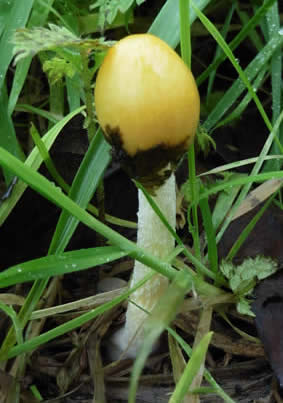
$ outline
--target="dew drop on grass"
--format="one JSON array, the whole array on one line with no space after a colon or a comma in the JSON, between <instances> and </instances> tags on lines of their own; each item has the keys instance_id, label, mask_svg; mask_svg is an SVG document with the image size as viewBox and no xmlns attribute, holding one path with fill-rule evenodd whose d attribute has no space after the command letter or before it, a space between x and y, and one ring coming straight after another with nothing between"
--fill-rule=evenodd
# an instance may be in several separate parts
<instances>
[{"instance_id":1,"label":"dew drop on grass","mask_svg":"<svg viewBox=\"0 0 283 403\"><path fill-rule=\"evenodd\" d=\"M18 268L17 271L19 273L23 272L22 271L22 268Z\"/></svg>"},{"instance_id":2,"label":"dew drop on grass","mask_svg":"<svg viewBox=\"0 0 283 403\"><path fill-rule=\"evenodd\" d=\"M279 32L279 35L283 35L283 27L279 30L278 34Z\"/></svg>"}]
</instances>

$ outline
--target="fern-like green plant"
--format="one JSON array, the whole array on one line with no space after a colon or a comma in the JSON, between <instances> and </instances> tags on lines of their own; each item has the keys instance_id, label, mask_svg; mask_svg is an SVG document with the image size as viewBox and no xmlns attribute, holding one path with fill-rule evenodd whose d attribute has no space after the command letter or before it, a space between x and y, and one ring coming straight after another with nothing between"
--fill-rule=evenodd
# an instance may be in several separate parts
<instances>
[{"instance_id":1,"label":"fern-like green plant","mask_svg":"<svg viewBox=\"0 0 283 403\"><path fill-rule=\"evenodd\" d=\"M135 4L139 6L146 1L144 0L96 0L90 7L91 10L98 9L99 16L98 20L98 24L101 29L107 24L112 24L119 11L124 14L132 8Z\"/></svg>"}]
</instances>

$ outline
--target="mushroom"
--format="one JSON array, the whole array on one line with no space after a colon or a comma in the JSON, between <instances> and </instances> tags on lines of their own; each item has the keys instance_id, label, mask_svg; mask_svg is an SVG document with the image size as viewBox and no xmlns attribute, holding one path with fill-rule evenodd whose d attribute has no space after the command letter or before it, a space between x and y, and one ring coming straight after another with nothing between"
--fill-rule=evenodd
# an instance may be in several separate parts
<instances>
[{"instance_id":1,"label":"mushroom","mask_svg":"<svg viewBox=\"0 0 283 403\"><path fill-rule=\"evenodd\" d=\"M95 90L95 101L97 117L107 140L112 144L114 157L118 158L121 164L130 176L142 183L166 218L171 227L176 228L176 194L174 169L177 163L192 142L198 125L200 104L198 91L192 73L179 56L162 40L150 34L136 34L124 38L115 44L108 52L97 75ZM126 356L135 357L144 339L143 323L148 314L144 311L151 312L168 285L168 279L156 273L150 280L131 295L131 301L128 305L125 325L114 334L111 341L115 344L117 354L126 351ZM148 202L140 189L138 193L139 202L137 244L143 249L162 259L166 258L174 249L174 239ZM131 287L153 270L136 260L131 281Z\"/></svg>"}]
</instances>

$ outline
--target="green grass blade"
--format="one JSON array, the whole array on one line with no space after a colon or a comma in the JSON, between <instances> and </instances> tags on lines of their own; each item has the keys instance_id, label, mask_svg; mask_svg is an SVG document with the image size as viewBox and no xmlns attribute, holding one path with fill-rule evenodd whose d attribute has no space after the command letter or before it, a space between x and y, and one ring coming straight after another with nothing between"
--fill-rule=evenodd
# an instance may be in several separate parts
<instances>
[{"instance_id":1,"label":"green grass blade","mask_svg":"<svg viewBox=\"0 0 283 403\"><path fill-rule=\"evenodd\" d=\"M200 247L199 228L197 208L198 188L196 178L195 150L194 143L189 146L188 152L188 158L189 181L191 196L191 201L192 205L191 209L192 223L190 230L193 240L193 248L196 258L200 260L201 256ZM180 38L181 56L185 63L190 69L191 63L191 43L190 24L189 24L191 12L190 7L190 0L179 0L180 26Z\"/></svg>"},{"instance_id":2,"label":"green grass blade","mask_svg":"<svg viewBox=\"0 0 283 403\"><path fill-rule=\"evenodd\" d=\"M24 60L22 60L17 64L9 97L8 113L11 115L14 109L21 91L25 82L32 59L32 57L29 57ZM30 18L27 25L30 28L34 26L42 26L46 22L48 15L49 11L48 6L53 4L54 0L46 0L43 7L39 2L35 2L34 6L32 10Z\"/></svg>"},{"instance_id":3,"label":"green grass blade","mask_svg":"<svg viewBox=\"0 0 283 403\"><path fill-rule=\"evenodd\" d=\"M264 162L265 158L269 151L272 144L273 140L277 133L279 129L283 119L283 110L275 123L273 129L270 133L254 166L250 175L251 180L261 175L257 175L261 168ZM219 241L224 233L230 222L235 212L239 206L246 196L250 189L253 182L247 181L245 184L231 210L229 215L226 218L217 236L217 242ZM271 173L269 177L266 176L267 179L274 178L282 173L282 171L278 171Z\"/></svg>"},{"instance_id":4,"label":"green grass blade","mask_svg":"<svg viewBox=\"0 0 283 403\"><path fill-rule=\"evenodd\" d=\"M41 138L39 133L36 128L33 124L31 124L30 133L30 134L35 145L38 149L40 154L49 173L56 183L60 186L62 190L68 193L69 189L69 186L62 177L59 173L51 157L49 152Z\"/></svg>"},{"instance_id":5,"label":"green grass blade","mask_svg":"<svg viewBox=\"0 0 283 403\"><path fill-rule=\"evenodd\" d=\"M12 6L11 2L7 1L2 1L0 4L0 38L5 28L7 20L8 20L9 16Z\"/></svg>"},{"instance_id":6,"label":"green grass blade","mask_svg":"<svg viewBox=\"0 0 283 403\"><path fill-rule=\"evenodd\" d=\"M212 187L205 191L200 196L200 200L208 197L221 191L230 189L232 187L242 185L249 185L249 187L254 183L259 183L264 182L270 179L279 179L283 177L283 171L271 171L273 172L268 172L264 173L240 178L231 180L216 186ZM234 204L233 209L234 211L235 205L235 204Z\"/></svg>"},{"instance_id":7,"label":"green grass blade","mask_svg":"<svg viewBox=\"0 0 283 403\"><path fill-rule=\"evenodd\" d=\"M244 242L248 237L258 221L262 216L263 214L270 205L277 193L277 192L269 198L264 204L261 208L249 222L246 226L241 232L241 233L234 243L233 245L229 251L227 257L224 259L232 261L238 252L240 248Z\"/></svg>"},{"instance_id":8,"label":"green grass blade","mask_svg":"<svg viewBox=\"0 0 283 403\"><path fill-rule=\"evenodd\" d=\"M180 41L180 25L179 8L177 0L167 0L167 1L155 19L149 30L149 32L159 37L169 44L172 48L176 48ZM200 10L202 10L209 4L211 0L197 0L195 2ZM189 14L190 14L190 24L196 19L196 15L194 11L191 6Z\"/></svg>"},{"instance_id":9,"label":"green grass blade","mask_svg":"<svg viewBox=\"0 0 283 403\"><path fill-rule=\"evenodd\" d=\"M16 313L12 307L6 305L1 302L0 303L0 310L1 310L7 314L10 318L13 324L15 331L16 339L18 344L22 344L23 342L23 340L22 329Z\"/></svg>"},{"instance_id":10,"label":"green grass blade","mask_svg":"<svg viewBox=\"0 0 283 403\"><path fill-rule=\"evenodd\" d=\"M134 403L138 384L138 381L146 360L151 351L154 344L161 334L175 317L180 308L186 294L190 289L192 285L192 281L189 275L184 271L179 271L173 282L169 286L156 305L144 324L145 328L144 332L145 336L143 345L135 361L132 373L129 392L129 403Z\"/></svg>"},{"instance_id":11,"label":"green grass blade","mask_svg":"<svg viewBox=\"0 0 283 403\"><path fill-rule=\"evenodd\" d=\"M13 80L12 87L9 98L8 109L8 115L12 115L19 97L21 91L25 82L28 73L32 58L30 57L29 57L23 60L22 60L17 64L16 69Z\"/></svg>"},{"instance_id":12,"label":"green grass blade","mask_svg":"<svg viewBox=\"0 0 283 403\"><path fill-rule=\"evenodd\" d=\"M204 369L204 376L207 382L209 382L212 387L213 388L215 393L222 398L225 402L230 403L236 403L235 401L231 399L217 383L208 370ZM167 328L168 332L173 336L180 345L182 348L186 353L188 357L192 357L192 349L183 339L180 335L171 328Z\"/></svg>"},{"instance_id":13,"label":"green grass blade","mask_svg":"<svg viewBox=\"0 0 283 403\"><path fill-rule=\"evenodd\" d=\"M51 10L52 4L53 4L55 0L48 0L40 1L42 0L37 0L34 4L33 8L32 9L31 15L27 25L29 29L30 28L34 26L43 26L48 17Z\"/></svg>"},{"instance_id":14,"label":"green grass blade","mask_svg":"<svg viewBox=\"0 0 283 403\"><path fill-rule=\"evenodd\" d=\"M213 130L224 114L236 101L244 91L245 87L242 82L241 79L237 79L232 85L229 90L227 90L225 94L214 109L207 118L203 125L207 131ZM274 52L282 46L283 42L283 35L276 34L268 43L257 55L245 70L245 74L249 80L253 80L260 71L263 65L267 64L269 60L272 56ZM255 91L250 92L250 96L253 92Z\"/></svg>"},{"instance_id":15,"label":"green grass blade","mask_svg":"<svg viewBox=\"0 0 283 403\"><path fill-rule=\"evenodd\" d=\"M110 146L105 140L101 130L99 130L94 137L82 162L73 182L69 195L70 198L83 208L86 208L96 189L102 175L110 160ZM65 249L79 222L80 221L64 209L61 214L49 249L50 253L61 251L61 252Z\"/></svg>"},{"instance_id":16,"label":"green grass blade","mask_svg":"<svg viewBox=\"0 0 283 403\"><path fill-rule=\"evenodd\" d=\"M0 129L1 133L0 138L0 146L4 148L10 152L18 158L22 160L24 159L24 155L17 140L15 131L12 120L8 113L8 101L5 83L0 91ZM5 179L6 185L9 185L12 180L14 175L10 170L4 169L3 171Z\"/></svg>"},{"instance_id":17,"label":"green grass blade","mask_svg":"<svg viewBox=\"0 0 283 403\"><path fill-rule=\"evenodd\" d=\"M218 269L218 256L216 240L215 229L213 225L212 217L209 205L207 198L200 200L199 205L201 212L203 223L207 241L208 251L208 260L210 269L217 275Z\"/></svg>"},{"instance_id":18,"label":"green grass blade","mask_svg":"<svg viewBox=\"0 0 283 403\"><path fill-rule=\"evenodd\" d=\"M257 51L261 50L263 46L263 41L258 32L254 29L248 33L248 36L251 41L251 42L255 47ZM238 3L236 7L237 13L241 21L243 27L248 26L246 25L250 24L251 17L250 13L243 10L240 8ZM262 18L260 22L259 20L259 25L261 25ZM255 9L255 7L252 8Z\"/></svg>"},{"instance_id":19,"label":"green grass blade","mask_svg":"<svg viewBox=\"0 0 283 403\"><path fill-rule=\"evenodd\" d=\"M26 104L18 104L15 109L16 109L16 111L31 113L35 114L44 118L45 119L46 119L51 123L56 124L62 118L58 115L53 113L51 113L43 109Z\"/></svg>"},{"instance_id":20,"label":"green grass blade","mask_svg":"<svg viewBox=\"0 0 283 403\"><path fill-rule=\"evenodd\" d=\"M181 239L173 228L171 227L166 218L157 205L143 186L143 185L136 181L134 181L137 187L142 191L148 202L152 208L159 217L162 222L167 229L175 239L178 245L182 247L182 251L192 264L197 268L199 272L213 279L217 278L213 272L212 272L197 258L186 248Z\"/></svg>"},{"instance_id":21,"label":"green grass blade","mask_svg":"<svg viewBox=\"0 0 283 403\"><path fill-rule=\"evenodd\" d=\"M0 164L10 169L31 187L53 203L66 210L84 224L95 231L96 231L109 240L111 244L116 245L136 259L172 280L173 280L176 274L176 270L172 268L170 264L155 257L148 253L144 250L139 248L135 243L129 240L99 221L79 206L52 183L44 177L30 168L14 157L7 151L0 147Z\"/></svg>"},{"instance_id":22,"label":"green grass blade","mask_svg":"<svg viewBox=\"0 0 283 403\"><path fill-rule=\"evenodd\" d=\"M220 193L216 201L216 202L212 215L212 219L213 227L217 230L230 210L240 190L240 186L235 186L226 191L220 192ZM243 175L239 174L232 174L234 175L230 178L235 177L240 177Z\"/></svg>"},{"instance_id":23,"label":"green grass blade","mask_svg":"<svg viewBox=\"0 0 283 403\"><path fill-rule=\"evenodd\" d=\"M188 392L190 386L194 378L197 374L201 365L203 364L207 351L210 342L213 334L213 332L209 332L203 337L193 352L191 357L172 395L168 403L177 403L182 402Z\"/></svg>"},{"instance_id":24,"label":"green grass blade","mask_svg":"<svg viewBox=\"0 0 283 403\"><path fill-rule=\"evenodd\" d=\"M281 111L282 105L282 49L278 48L274 53L271 59L271 67L270 65L271 73L272 97L272 122L274 123L279 116ZM280 28L280 19L278 7L276 2L270 9L266 16L267 22L268 32L268 36L270 39L279 32ZM277 160L273 160L266 162L263 168L264 171L272 171L278 169L282 166L282 162ZM270 154L279 154L279 146L275 143L273 143ZM282 124L279 130L279 140L282 145L283 143L283 127Z\"/></svg>"},{"instance_id":25,"label":"green grass blade","mask_svg":"<svg viewBox=\"0 0 283 403\"><path fill-rule=\"evenodd\" d=\"M49 152L39 134L34 126L32 125L30 132L33 139L34 143L38 149L45 164L51 176L64 192L68 194L70 191L70 187L61 176L52 160ZM105 165L109 158L109 153L105 153L103 150L103 146L107 147L107 143L103 141L103 145L101 147L100 140L100 135L98 132L98 136L94 145L97 144L94 148L91 143L88 152L96 158L97 156ZM137 229L137 223L120 219L107 214L105 214L105 220L109 223L125 227L133 228ZM100 215L98 209L93 205L89 203L87 207L88 211L96 216ZM95 176L90 176L89 179L91 183L90 187L85 187L88 193L92 187L93 183L90 179L97 180L94 178L98 177L99 170L95 170ZM101 165L98 161L98 166L100 167L100 171L104 171ZM82 183L83 179L78 179L78 183ZM94 150L99 148L100 146L100 150L96 151ZM84 159L82 164L85 164Z\"/></svg>"},{"instance_id":26,"label":"green grass blade","mask_svg":"<svg viewBox=\"0 0 283 403\"><path fill-rule=\"evenodd\" d=\"M49 87L49 111L51 114L55 114L59 116L60 120L64 115L64 105L65 101L64 90L64 84L62 79L58 80L57 82L53 84L50 79L48 79Z\"/></svg>"},{"instance_id":27,"label":"green grass blade","mask_svg":"<svg viewBox=\"0 0 283 403\"><path fill-rule=\"evenodd\" d=\"M22 328L25 326L31 314L38 302L47 284L48 279L44 279L35 281L34 285L25 300L25 302L18 315L18 318L21 324ZM26 188L27 186L24 182L20 181L15 185L16 189L13 190L12 196L5 201L0 208L1 215L0 216L2 221L4 221ZM44 136L42 140L45 144L47 150L51 147L57 136L66 123L73 117L84 109L84 107L82 107L77 110L69 114L49 130L49 132ZM37 148L35 147L23 165L25 167L31 167L37 170L42 162L42 158ZM1 347L0 354L5 354L15 344L15 335L14 328L11 327ZM34 173L34 170L30 171Z\"/></svg>"},{"instance_id":28,"label":"green grass blade","mask_svg":"<svg viewBox=\"0 0 283 403\"><path fill-rule=\"evenodd\" d=\"M214 38L226 55L231 62L238 74L242 81L245 85L252 97L265 123L267 127L271 132L272 128L272 125L258 97L252 87L250 82L250 78L241 68L239 64L233 54L230 48L225 41L219 32L216 28L209 20L195 5L193 1L192 2L193 8L201 21L206 28ZM262 67L262 60L261 65Z\"/></svg>"},{"instance_id":29,"label":"green grass blade","mask_svg":"<svg viewBox=\"0 0 283 403\"><path fill-rule=\"evenodd\" d=\"M239 45L249 34L258 24L263 17L267 12L270 7L274 4L276 0L266 0L263 4L257 11L253 17L249 21L240 31L239 33L229 44L231 51L235 50ZM198 85L202 84L203 82L210 74L213 71L226 59L227 55L224 53L222 56L209 65L209 67L198 77L197 82ZM262 62L261 66L264 64Z\"/></svg>"},{"instance_id":30,"label":"green grass blade","mask_svg":"<svg viewBox=\"0 0 283 403\"><path fill-rule=\"evenodd\" d=\"M78 107L80 106L81 95L80 92L81 87L78 83L79 79L78 74L75 74L73 78L66 77L65 79L66 81L67 97L69 108L70 111L74 110Z\"/></svg>"},{"instance_id":31,"label":"green grass blade","mask_svg":"<svg viewBox=\"0 0 283 403\"><path fill-rule=\"evenodd\" d=\"M225 19L221 33L224 39L226 39L229 29L232 17L235 10L235 3L232 3L232 5ZM211 94L213 85L217 71L217 67L216 69L210 72L207 88L207 100L208 100ZM212 64L214 62L221 56L222 52L220 46L217 46Z\"/></svg>"},{"instance_id":32,"label":"green grass blade","mask_svg":"<svg viewBox=\"0 0 283 403\"><path fill-rule=\"evenodd\" d=\"M222 165L205 172L202 173L198 175L198 177L215 174L217 174L243 166L256 163L258 159L258 157L253 157L255 158L251 158L243 160L236 161L231 163ZM264 161L277 158L279 159L283 159L283 155L274 155L270 156L265 156L263 159Z\"/></svg>"},{"instance_id":33,"label":"green grass blade","mask_svg":"<svg viewBox=\"0 0 283 403\"><path fill-rule=\"evenodd\" d=\"M249 104L252 99L250 92L248 92L237 107L225 118L221 121L220 121L216 124L216 128L227 125L227 124L232 122L234 120L240 118L242 114ZM256 92L262 83L266 75L267 69L265 66L259 73L253 83L253 88Z\"/></svg>"},{"instance_id":34,"label":"green grass blade","mask_svg":"<svg viewBox=\"0 0 283 403\"><path fill-rule=\"evenodd\" d=\"M179 4L180 22L179 21L180 29L180 40L181 56L182 58L189 68L191 68L191 57L192 51L191 46L191 42L190 23L189 25L190 17L190 3L189 5L190 0L179 0Z\"/></svg>"},{"instance_id":35,"label":"green grass blade","mask_svg":"<svg viewBox=\"0 0 283 403\"><path fill-rule=\"evenodd\" d=\"M104 304L94 309L92 309L88 312L79 316L44 333L27 341L8 350L7 354L3 354L1 350L0 361L15 357L21 354L29 352L46 343L56 338L84 325L84 324L102 314L108 310L111 309L125 300L136 290L148 281L151 275L140 281L133 287L128 291L115 298L111 301Z\"/></svg>"},{"instance_id":36,"label":"green grass blade","mask_svg":"<svg viewBox=\"0 0 283 403\"><path fill-rule=\"evenodd\" d=\"M8 216L20 198L27 187L26 182L18 181L14 187L11 196L0 204L0 225L2 225L5 220ZM42 141L44 141L46 148L49 150L56 139L58 135L62 129L70 120L84 109L84 107L81 107L66 116L59 122L54 126L43 136ZM24 164L29 167L36 171L42 163L42 158L36 146L31 152L27 158Z\"/></svg>"},{"instance_id":37,"label":"green grass blade","mask_svg":"<svg viewBox=\"0 0 283 403\"><path fill-rule=\"evenodd\" d=\"M0 53L1 57L0 70L0 89L2 88L8 67L12 59L13 55L13 48L11 45L11 38L14 32L17 28L21 28L25 26L32 8L34 0L24 0L26 1L18 0L14 0L9 14L5 23L5 29L0 39Z\"/></svg>"},{"instance_id":38,"label":"green grass blade","mask_svg":"<svg viewBox=\"0 0 283 403\"><path fill-rule=\"evenodd\" d=\"M109 240L111 244L115 245L125 252L141 262L167 277L171 280L175 277L176 271L171 265L149 254L145 251L137 247L135 243L130 241L102 223L88 213L67 196L58 188L44 177L26 165L2 148L0 148L0 165L12 170L16 175L49 200L77 218L80 221ZM23 327L24 327L43 292L47 284L48 279L45 279L36 281L27 297L24 305L19 314L19 318ZM0 353L2 355L6 355L13 345L15 341L15 337L13 328L11 328L3 343Z\"/></svg>"},{"instance_id":39,"label":"green grass blade","mask_svg":"<svg viewBox=\"0 0 283 403\"><path fill-rule=\"evenodd\" d=\"M66 273L77 272L109 262L120 258L126 256L126 253L121 251L121 249L113 246L107 246L105 247L89 248L89 249L66 252L59 255L51 255L25 262L9 268L0 273L0 288L2 288L17 284L58 275L62 275Z\"/></svg>"}]
</instances>

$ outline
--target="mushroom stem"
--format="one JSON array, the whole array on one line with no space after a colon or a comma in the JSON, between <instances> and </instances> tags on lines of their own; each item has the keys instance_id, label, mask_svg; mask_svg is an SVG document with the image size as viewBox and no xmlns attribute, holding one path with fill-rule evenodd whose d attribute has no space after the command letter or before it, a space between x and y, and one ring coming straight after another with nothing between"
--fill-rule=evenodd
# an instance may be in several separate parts
<instances>
[{"instance_id":1,"label":"mushroom stem","mask_svg":"<svg viewBox=\"0 0 283 403\"><path fill-rule=\"evenodd\" d=\"M135 357L143 342L144 336L143 327L143 323L148 314L138 307L141 307L150 313L168 286L168 279L157 273L143 286L134 292L131 296L131 300L134 304L130 302L127 309L125 326L113 335L112 342L114 344L116 352L116 358L122 352L126 351L126 357ZM175 243L173 237L149 204L141 190L138 191L139 202L137 243L139 247L162 259L166 258L172 252ZM176 223L176 202L175 179L174 173L172 173L165 183L157 189L153 199L166 218L169 224L175 229ZM133 286L153 270L136 260L130 286Z\"/></svg>"}]
</instances>

